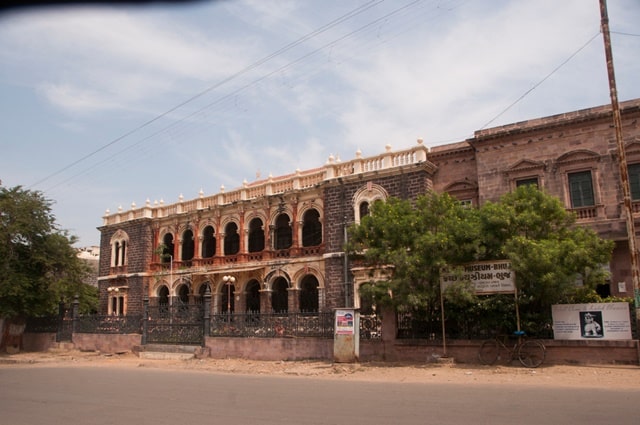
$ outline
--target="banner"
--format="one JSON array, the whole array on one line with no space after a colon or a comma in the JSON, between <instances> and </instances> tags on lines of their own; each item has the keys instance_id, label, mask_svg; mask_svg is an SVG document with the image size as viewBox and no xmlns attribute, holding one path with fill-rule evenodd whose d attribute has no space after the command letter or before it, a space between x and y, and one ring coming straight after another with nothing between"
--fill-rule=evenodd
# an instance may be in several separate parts
<instances>
[{"instance_id":1,"label":"banner","mask_svg":"<svg viewBox=\"0 0 640 425\"><path fill-rule=\"evenodd\" d=\"M552 312L554 339L561 340L585 340L592 339L615 340L628 340L632 339L629 307L629 303L591 303L589 304L564 304L552 306Z\"/></svg>"},{"instance_id":2,"label":"banner","mask_svg":"<svg viewBox=\"0 0 640 425\"><path fill-rule=\"evenodd\" d=\"M515 273L511 267L511 262L508 260L497 260L471 263L461 266L463 271L461 274L447 271L441 271L440 276L441 289L444 290L449 286L459 282L471 282L475 289L476 294L481 295L503 293L515 293Z\"/></svg>"}]
</instances>

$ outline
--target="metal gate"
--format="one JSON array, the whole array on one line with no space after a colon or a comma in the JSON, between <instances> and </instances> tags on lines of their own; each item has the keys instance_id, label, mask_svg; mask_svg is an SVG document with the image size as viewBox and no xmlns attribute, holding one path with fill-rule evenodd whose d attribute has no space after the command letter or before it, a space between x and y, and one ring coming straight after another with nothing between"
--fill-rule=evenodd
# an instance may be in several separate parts
<instances>
[{"instance_id":1,"label":"metal gate","mask_svg":"<svg viewBox=\"0 0 640 425\"><path fill-rule=\"evenodd\" d=\"M166 344L202 345L204 342L204 319L203 314L204 310L202 304L177 304L171 305L159 304L161 305L148 306L147 319L143 330L145 343Z\"/></svg>"}]
</instances>

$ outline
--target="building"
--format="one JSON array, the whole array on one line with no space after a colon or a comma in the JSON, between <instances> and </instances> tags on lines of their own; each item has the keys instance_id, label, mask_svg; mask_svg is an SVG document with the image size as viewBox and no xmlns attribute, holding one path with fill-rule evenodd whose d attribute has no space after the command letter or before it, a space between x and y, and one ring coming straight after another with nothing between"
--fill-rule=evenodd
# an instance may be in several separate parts
<instances>
[{"instance_id":1,"label":"building","mask_svg":"<svg viewBox=\"0 0 640 425\"><path fill-rule=\"evenodd\" d=\"M332 157L321 167L243 184L240 188L187 200L182 198L171 204L156 203L105 214L101 231L99 282L101 313L117 315L141 314L145 297L153 304L186 305L200 300L210 288L212 313L328 311L338 307L359 306L358 287L365 279L351 268L343 250L348 225L359 221L373 201L390 197L410 199L429 190L449 193L460 201L473 205L496 199L519 185L534 183L562 200L568 209L577 213L579 224L592 227L603 237L617 242L611 264L611 283L598 290L604 295L633 296L633 290L616 143L610 105L593 108L477 131L471 139L427 149L420 139L413 147L397 151L388 146L382 154L364 158L359 151L351 161L339 161ZM640 98L621 103L624 136L635 219L640 217Z\"/></svg>"}]
</instances>

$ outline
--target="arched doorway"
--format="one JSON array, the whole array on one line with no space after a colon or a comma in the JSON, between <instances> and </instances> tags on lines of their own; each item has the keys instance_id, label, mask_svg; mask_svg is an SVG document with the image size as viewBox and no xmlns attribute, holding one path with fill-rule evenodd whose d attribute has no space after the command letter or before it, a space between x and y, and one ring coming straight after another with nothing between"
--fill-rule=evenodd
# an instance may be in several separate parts
<instances>
[{"instance_id":1,"label":"arched doorway","mask_svg":"<svg viewBox=\"0 0 640 425\"><path fill-rule=\"evenodd\" d=\"M260 283L256 280L251 280L246 287L246 311L250 313L260 313Z\"/></svg>"},{"instance_id":2,"label":"arched doorway","mask_svg":"<svg viewBox=\"0 0 640 425\"><path fill-rule=\"evenodd\" d=\"M286 279L282 277L278 277L273 283L272 288L272 293L271 298L272 304L272 308L275 313L284 313L288 312L288 283Z\"/></svg>"},{"instance_id":3,"label":"arched doorway","mask_svg":"<svg viewBox=\"0 0 640 425\"><path fill-rule=\"evenodd\" d=\"M318 290L319 284L317 278L312 275L307 275L302 280L300 284L300 290L299 299L300 311L304 313L313 312L318 312L319 308L319 303Z\"/></svg>"}]
</instances>

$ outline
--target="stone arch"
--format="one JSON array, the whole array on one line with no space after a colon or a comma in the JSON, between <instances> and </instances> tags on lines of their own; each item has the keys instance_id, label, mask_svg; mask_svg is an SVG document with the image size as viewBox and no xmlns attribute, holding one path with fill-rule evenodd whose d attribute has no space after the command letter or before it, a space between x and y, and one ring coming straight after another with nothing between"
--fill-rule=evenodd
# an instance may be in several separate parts
<instances>
[{"instance_id":1,"label":"stone arch","mask_svg":"<svg viewBox=\"0 0 640 425\"><path fill-rule=\"evenodd\" d=\"M367 184L356 191L352 198L352 202L354 210L355 221L358 225L362 217L367 214L373 202L379 200L386 201L389 196L387 191L381 186L368 181Z\"/></svg>"},{"instance_id":2,"label":"stone arch","mask_svg":"<svg viewBox=\"0 0 640 425\"><path fill-rule=\"evenodd\" d=\"M261 285L258 279L253 278L246 282L245 289L245 308L247 312L255 313L260 312L260 295Z\"/></svg>"},{"instance_id":3,"label":"stone arch","mask_svg":"<svg viewBox=\"0 0 640 425\"><path fill-rule=\"evenodd\" d=\"M299 308L301 312L318 312L320 307L320 281L312 274L306 274L299 283L300 290L299 293Z\"/></svg>"},{"instance_id":4,"label":"stone arch","mask_svg":"<svg viewBox=\"0 0 640 425\"><path fill-rule=\"evenodd\" d=\"M118 229L112 236L110 240L111 252L110 263L111 267L115 267L126 266L128 263L129 235L122 229Z\"/></svg>"}]
</instances>

